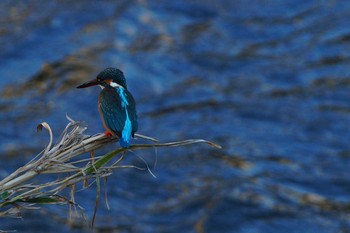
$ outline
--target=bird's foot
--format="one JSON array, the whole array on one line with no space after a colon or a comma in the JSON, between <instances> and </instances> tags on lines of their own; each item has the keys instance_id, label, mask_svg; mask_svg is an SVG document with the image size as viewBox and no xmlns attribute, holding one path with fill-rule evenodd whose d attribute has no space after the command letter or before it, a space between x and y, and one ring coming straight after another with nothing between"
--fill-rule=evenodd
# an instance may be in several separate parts
<instances>
[{"instance_id":1,"label":"bird's foot","mask_svg":"<svg viewBox=\"0 0 350 233\"><path fill-rule=\"evenodd\" d=\"M112 137L112 133L111 133L108 131L104 132L104 134L108 137Z\"/></svg>"}]
</instances>

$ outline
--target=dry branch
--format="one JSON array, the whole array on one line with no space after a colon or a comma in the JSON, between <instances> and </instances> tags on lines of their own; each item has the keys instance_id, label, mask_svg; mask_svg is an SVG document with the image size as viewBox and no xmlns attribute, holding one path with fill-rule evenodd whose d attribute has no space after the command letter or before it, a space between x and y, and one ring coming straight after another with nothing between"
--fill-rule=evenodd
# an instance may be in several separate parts
<instances>
[{"instance_id":1,"label":"dry branch","mask_svg":"<svg viewBox=\"0 0 350 233\"><path fill-rule=\"evenodd\" d=\"M121 148L112 151L102 156L86 158L79 156L88 152L92 152L111 142L116 142L117 139L108 137L103 134L99 134L91 136L83 134L87 128L85 125L78 121L73 120L67 116L69 122L54 146L53 144L53 134L49 125L44 122L38 126L38 130L47 129L50 135L49 143L47 147L30 161L28 163L0 181L0 216L17 216L20 212L21 208L33 208L36 204L55 203L75 205L73 196L68 198L61 195L61 191L68 187L74 190L75 185L82 181L86 181L90 178L94 178L97 183L100 178L111 175L113 169L117 167L124 157L123 151L149 148L162 147L169 147L180 146L197 143L206 143L217 148L221 148L217 144L201 139L194 139L177 142L161 143L152 138L138 134L135 136L152 142L148 144L136 144L131 146L127 149ZM33 178L43 174L57 174L59 173L65 175L64 177L43 183L33 183ZM120 156L112 165L108 165L108 162L119 154Z\"/></svg>"}]
</instances>

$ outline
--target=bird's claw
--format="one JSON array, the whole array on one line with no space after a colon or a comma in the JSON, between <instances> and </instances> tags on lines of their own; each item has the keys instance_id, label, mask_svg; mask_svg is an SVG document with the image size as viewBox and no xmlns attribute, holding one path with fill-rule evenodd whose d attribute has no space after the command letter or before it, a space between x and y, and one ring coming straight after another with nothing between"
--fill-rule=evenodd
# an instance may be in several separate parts
<instances>
[{"instance_id":1,"label":"bird's claw","mask_svg":"<svg viewBox=\"0 0 350 233\"><path fill-rule=\"evenodd\" d=\"M108 137L112 137L112 134L108 131L104 132L104 134Z\"/></svg>"}]
</instances>

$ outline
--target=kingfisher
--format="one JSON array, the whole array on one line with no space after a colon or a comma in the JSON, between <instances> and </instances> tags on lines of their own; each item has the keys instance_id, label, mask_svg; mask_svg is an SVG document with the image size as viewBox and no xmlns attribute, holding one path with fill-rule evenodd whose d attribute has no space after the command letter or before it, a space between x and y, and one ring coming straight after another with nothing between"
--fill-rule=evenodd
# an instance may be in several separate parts
<instances>
[{"instance_id":1,"label":"kingfisher","mask_svg":"<svg viewBox=\"0 0 350 233\"><path fill-rule=\"evenodd\" d=\"M106 130L105 135L114 136L118 137L119 141L121 147L126 148L130 147L130 140L134 135L138 128L136 105L134 98L127 88L126 80L123 73L120 69L109 67L99 73L96 78L77 87L78 88L84 88L92 86L99 85L102 89L98 99L98 107L103 125Z\"/></svg>"}]
</instances>

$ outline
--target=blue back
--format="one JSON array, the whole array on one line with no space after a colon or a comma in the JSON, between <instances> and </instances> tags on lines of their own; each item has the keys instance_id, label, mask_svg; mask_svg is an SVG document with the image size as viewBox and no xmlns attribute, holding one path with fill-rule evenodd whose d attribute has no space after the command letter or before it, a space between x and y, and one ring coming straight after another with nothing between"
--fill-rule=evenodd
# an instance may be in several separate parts
<instances>
[{"instance_id":1,"label":"blue back","mask_svg":"<svg viewBox=\"0 0 350 233\"><path fill-rule=\"evenodd\" d=\"M102 91L100 95L100 103L99 107L104 121L106 126L119 137L119 141L121 146L125 148L129 147L130 143L131 136L133 137L135 132L137 131L138 126L136 109L136 105L133 97L129 91L125 88L118 87L118 88L107 86Z\"/></svg>"}]
</instances>

